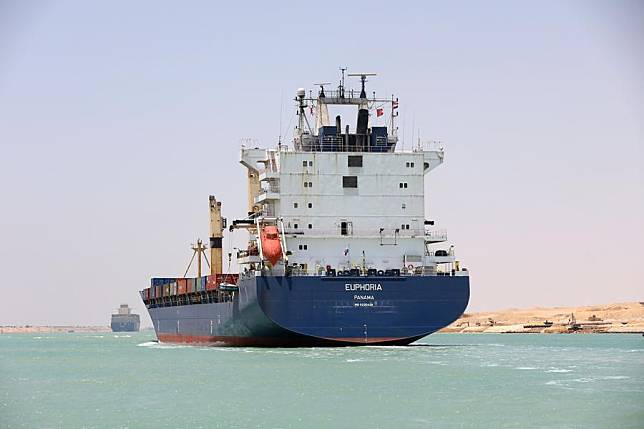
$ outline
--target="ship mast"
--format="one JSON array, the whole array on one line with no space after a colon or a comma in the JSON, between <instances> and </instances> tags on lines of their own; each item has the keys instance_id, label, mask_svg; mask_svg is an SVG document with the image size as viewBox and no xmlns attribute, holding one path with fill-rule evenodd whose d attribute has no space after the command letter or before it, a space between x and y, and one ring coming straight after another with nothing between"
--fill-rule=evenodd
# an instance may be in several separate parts
<instances>
[{"instance_id":1,"label":"ship mast","mask_svg":"<svg viewBox=\"0 0 644 429\"><path fill-rule=\"evenodd\" d=\"M197 256L197 267L198 277L202 277L202 264L201 260L202 258L202 254L205 258L205 253L206 247L203 243L201 239L197 239L197 245L192 247L192 249L195 253ZM208 263L207 259L206 262Z\"/></svg>"},{"instance_id":2,"label":"ship mast","mask_svg":"<svg viewBox=\"0 0 644 429\"><path fill-rule=\"evenodd\" d=\"M205 253L206 247L203 243L201 239L198 239L196 245L192 245L191 248L193 251L193 255L183 276L185 278L196 255L198 260L197 265L197 271L198 277L202 277L202 261L201 263L202 255L205 260L207 265L210 267L210 264L207 258Z\"/></svg>"}]
</instances>

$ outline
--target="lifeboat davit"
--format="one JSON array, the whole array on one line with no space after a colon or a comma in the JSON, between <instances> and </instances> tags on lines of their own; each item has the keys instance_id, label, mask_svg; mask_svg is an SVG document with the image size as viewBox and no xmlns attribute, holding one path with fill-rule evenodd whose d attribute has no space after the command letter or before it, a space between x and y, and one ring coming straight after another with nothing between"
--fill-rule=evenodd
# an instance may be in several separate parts
<instances>
[{"instance_id":1,"label":"lifeboat davit","mask_svg":"<svg viewBox=\"0 0 644 429\"><path fill-rule=\"evenodd\" d=\"M262 228L260 235L263 256L274 266L282 257L282 249L278 230L276 226L270 226L270 225Z\"/></svg>"}]
</instances>

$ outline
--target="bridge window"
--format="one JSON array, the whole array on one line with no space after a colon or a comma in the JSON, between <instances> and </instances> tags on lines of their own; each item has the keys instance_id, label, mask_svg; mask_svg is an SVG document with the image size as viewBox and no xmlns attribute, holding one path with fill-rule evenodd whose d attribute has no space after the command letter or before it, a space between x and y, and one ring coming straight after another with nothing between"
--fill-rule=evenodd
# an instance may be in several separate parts
<instances>
[{"instance_id":1,"label":"bridge window","mask_svg":"<svg viewBox=\"0 0 644 429\"><path fill-rule=\"evenodd\" d=\"M312 203L308 203L308 208L312 208Z\"/></svg>"},{"instance_id":2,"label":"bridge window","mask_svg":"<svg viewBox=\"0 0 644 429\"><path fill-rule=\"evenodd\" d=\"M298 208L298 203L293 203L293 207L296 208Z\"/></svg>"},{"instance_id":3,"label":"bridge window","mask_svg":"<svg viewBox=\"0 0 644 429\"><path fill-rule=\"evenodd\" d=\"M400 183L399 184L399 188L406 188L408 187L408 183L406 182L402 182Z\"/></svg>"}]
</instances>

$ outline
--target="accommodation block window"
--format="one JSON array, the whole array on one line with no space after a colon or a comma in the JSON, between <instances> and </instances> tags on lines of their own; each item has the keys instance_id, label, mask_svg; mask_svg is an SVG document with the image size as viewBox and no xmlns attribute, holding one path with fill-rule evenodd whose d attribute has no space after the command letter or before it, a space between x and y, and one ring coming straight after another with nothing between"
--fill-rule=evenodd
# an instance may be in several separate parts
<instances>
[{"instance_id":1,"label":"accommodation block window","mask_svg":"<svg viewBox=\"0 0 644 429\"><path fill-rule=\"evenodd\" d=\"M340 234L344 236L351 235L352 235L352 222L345 221L341 221L340 224Z\"/></svg>"},{"instance_id":2,"label":"accommodation block window","mask_svg":"<svg viewBox=\"0 0 644 429\"><path fill-rule=\"evenodd\" d=\"M356 188L358 187L358 183L357 176L343 176L343 188Z\"/></svg>"},{"instance_id":3,"label":"accommodation block window","mask_svg":"<svg viewBox=\"0 0 644 429\"><path fill-rule=\"evenodd\" d=\"M404 188L408 188L408 183L406 182L403 182L399 183L399 188L403 189Z\"/></svg>"},{"instance_id":4,"label":"accommodation block window","mask_svg":"<svg viewBox=\"0 0 644 429\"><path fill-rule=\"evenodd\" d=\"M360 155L349 155L348 158L348 167L362 167L363 165L363 157Z\"/></svg>"}]
</instances>

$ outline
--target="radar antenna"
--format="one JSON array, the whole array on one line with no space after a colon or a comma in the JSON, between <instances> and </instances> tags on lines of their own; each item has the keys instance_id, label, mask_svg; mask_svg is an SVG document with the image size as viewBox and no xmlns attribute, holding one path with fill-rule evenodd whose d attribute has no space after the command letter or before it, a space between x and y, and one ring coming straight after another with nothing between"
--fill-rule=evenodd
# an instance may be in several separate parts
<instances>
[{"instance_id":1,"label":"radar antenna","mask_svg":"<svg viewBox=\"0 0 644 429\"><path fill-rule=\"evenodd\" d=\"M332 84L328 82L324 82L322 83L317 83L313 84L320 87L319 98L324 98L325 96L324 89L324 85L328 85Z\"/></svg>"},{"instance_id":2,"label":"radar antenna","mask_svg":"<svg viewBox=\"0 0 644 429\"><path fill-rule=\"evenodd\" d=\"M345 71L348 69L345 67L340 67L341 73L341 79L340 84L338 88L338 92L339 98L344 98L344 92L345 84L344 86L345 78Z\"/></svg>"},{"instance_id":3,"label":"radar antenna","mask_svg":"<svg viewBox=\"0 0 644 429\"><path fill-rule=\"evenodd\" d=\"M374 73L349 73L348 76L353 77L360 77L361 79L361 89L360 98L367 98L365 88L365 83L367 80L367 76L375 76L378 74Z\"/></svg>"}]
</instances>

